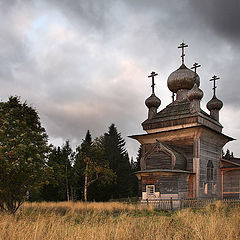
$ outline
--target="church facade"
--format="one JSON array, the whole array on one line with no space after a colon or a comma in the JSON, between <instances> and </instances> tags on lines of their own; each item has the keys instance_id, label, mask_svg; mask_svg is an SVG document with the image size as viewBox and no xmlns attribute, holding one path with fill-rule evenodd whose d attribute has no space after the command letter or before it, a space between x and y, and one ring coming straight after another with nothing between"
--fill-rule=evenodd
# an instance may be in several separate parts
<instances>
[{"instance_id":1,"label":"church facade","mask_svg":"<svg viewBox=\"0 0 240 240\"><path fill-rule=\"evenodd\" d=\"M210 80L214 82L213 93L213 97L207 104L208 114L200 108L200 103L203 96L203 91L199 88L200 84L200 78L196 71L199 66L196 62L191 69L187 68L184 63L184 48L188 46L183 43L178 47L182 49L182 65L168 77L167 83L169 90L173 93L172 102L159 112L157 110L161 103L160 99L155 95L154 88L155 87L154 78L157 74L153 72L148 76L152 78L152 93L150 97L146 99L145 103L148 109L148 117L142 124L143 129L147 134L134 135L130 137L138 141L142 147L141 170L136 173L139 185L139 196L142 200L151 199L164 199L197 198L201 199L208 198L220 198L233 196L239 198L240 194L240 160L236 159L222 159L222 148L228 142L234 139L222 133L222 126L219 121L219 112L223 106L223 102L216 97L216 82L219 78L215 76Z\"/></svg>"}]
</instances>

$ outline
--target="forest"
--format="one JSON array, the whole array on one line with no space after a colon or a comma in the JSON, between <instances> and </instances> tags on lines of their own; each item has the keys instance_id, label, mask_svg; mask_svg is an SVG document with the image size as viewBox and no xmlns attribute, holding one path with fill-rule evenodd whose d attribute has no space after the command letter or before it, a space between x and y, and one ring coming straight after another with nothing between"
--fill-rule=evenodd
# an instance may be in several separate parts
<instances>
[{"instance_id":1,"label":"forest","mask_svg":"<svg viewBox=\"0 0 240 240\"><path fill-rule=\"evenodd\" d=\"M86 130L86 136L75 149L71 148L70 140L66 140L62 146L55 146L48 143L48 136L45 129L42 126L37 111L25 102L21 102L20 98L11 96L6 102L0 102L0 210L14 213L24 201L99 201L107 201L111 199L117 199L137 196L137 179L133 173L140 170L141 147L139 148L138 157L134 160L129 158L128 152L125 147L125 141L122 137L115 124L111 124L106 132L97 138L93 139L89 130Z\"/></svg>"},{"instance_id":2,"label":"forest","mask_svg":"<svg viewBox=\"0 0 240 240\"><path fill-rule=\"evenodd\" d=\"M49 174L46 179L46 182L36 191L31 192L29 196L29 201L74 201L78 200L91 201L107 201L110 199L117 199L137 196L137 180L133 172L140 170L139 157L137 157L137 161L130 160L126 149L125 148L125 142L117 128L114 124L111 124L107 132L93 140L91 134L88 130L85 137L82 141L74 150L70 147L69 141L67 141L61 146L55 147L57 146L50 145L46 164L49 168Z\"/></svg>"}]
</instances>

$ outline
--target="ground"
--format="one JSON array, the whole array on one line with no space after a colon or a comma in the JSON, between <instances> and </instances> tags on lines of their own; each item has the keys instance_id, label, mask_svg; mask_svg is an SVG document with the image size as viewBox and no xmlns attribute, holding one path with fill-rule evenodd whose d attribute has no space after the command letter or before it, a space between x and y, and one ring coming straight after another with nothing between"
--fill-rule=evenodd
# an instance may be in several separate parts
<instances>
[{"instance_id":1,"label":"ground","mask_svg":"<svg viewBox=\"0 0 240 240\"><path fill-rule=\"evenodd\" d=\"M231 240L240 238L240 208L233 208L221 203L212 204L201 210L196 210L186 209L174 212L158 211L151 208L138 205L119 203L71 203L73 202L49 203L44 202L42 203L25 203L15 215L0 214L0 240L6 240L25 239L32 240L52 239L73 240L71 239L92 240L123 240L127 239L132 240L138 239L145 240L191 239L207 240L218 239Z\"/></svg>"}]
</instances>

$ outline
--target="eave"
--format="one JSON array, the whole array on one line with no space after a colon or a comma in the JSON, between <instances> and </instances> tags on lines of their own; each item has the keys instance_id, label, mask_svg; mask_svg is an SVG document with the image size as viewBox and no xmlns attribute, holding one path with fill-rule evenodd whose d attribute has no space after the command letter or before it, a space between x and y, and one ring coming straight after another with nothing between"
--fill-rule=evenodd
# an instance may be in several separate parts
<instances>
[{"instance_id":1,"label":"eave","mask_svg":"<svg viewBox=\"0 0 240 240\"><path fill-rule=\"evenodd\" d=\"M198 129L202 128L213 131L214 132L219 135L220 135L226 139L226 142L232 141L237 139L235 139L220 132L213 130L213 129L203 125L198 125L196 126L191 126L183 128L177 129L172 129L164 131L162 131L151 133L146 133L137 135L133 135L129 136L128 137L139 141L140 143L140 139L149 137L153 138L157 138L160 134L167 133L171 133L178 132L184 130Z\"/></svg>"}]
</instances>

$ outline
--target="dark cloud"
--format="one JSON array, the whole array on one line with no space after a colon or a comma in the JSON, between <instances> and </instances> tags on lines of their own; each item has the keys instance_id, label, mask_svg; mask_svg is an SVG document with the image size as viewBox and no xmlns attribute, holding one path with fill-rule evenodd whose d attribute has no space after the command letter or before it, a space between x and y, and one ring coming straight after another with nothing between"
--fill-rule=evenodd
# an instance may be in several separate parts
<instances>
[{"instance_id":1,"label":"dark cloud","mask_svg":"<svg viewBox=\"0 0 240 240\"><path fill-rule=\"evenodd\" d=\"M220 36L225 38L229 40L232 40L238 43L239 42L240 32L239 24L240 20L240 4L239 0L232 0L228 1L222 0L204 0L200 1L194 0L196 1L189 1L190 6L192 6L195 16L205 23L207 27L208 27L215 31Z\"/></svg>"},{"instance_id":2,"label":"dark cloud","mask_svg":"<svg viewBox=\"0 0 240 240\"><path fill-rule=\"evenodd\" d=\"M176 46L184 40L190 45L186 52L186 64L190 67L196 60L203 66L198 70L201 78L201 87L205 95L202 103L203 109L212 95L211 84L208 80L215 74L221 78L218 83L217 96L224 101L223 117L220 116L226 126L226 133L232 134L229 114L233 114L235 119L239 117L238 105L239 101L238 92L240 71L238 65L240 58L239 48L237 43L240 31L236 24L239 20L239 5L237 1L206 1L174 0L170 1L148 0L121 0L111 1L101 0L95 1L55 0L13 1L0 1L0 29L1 33L0 42L0 92L1 98L5 99L10 95L20 95L37 109L51 140L64 140L69 139L75 144L79 144L88 129L96 136L103 134L111 123L115 123L124 136L142 132L141 123L147 116L147 109L143 103L151 92L149 80L146 76L152 71L157 71L159 75L157 80L156 91L162 102L161 109L171 102L171 94L167 87L166 81L170 73L180 66L180 53ZM138 145L131 139L126 139L130 155L136 154ZM234 137L240 139L237 124ZM233 150L237 149L236 145Z\"/></svg>"}]
</instances>

